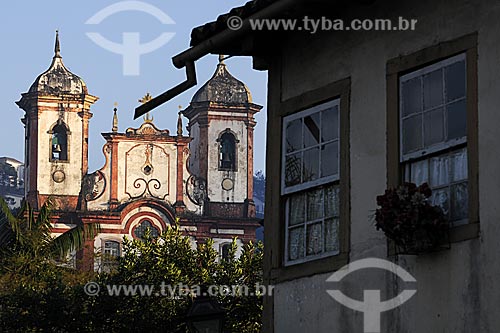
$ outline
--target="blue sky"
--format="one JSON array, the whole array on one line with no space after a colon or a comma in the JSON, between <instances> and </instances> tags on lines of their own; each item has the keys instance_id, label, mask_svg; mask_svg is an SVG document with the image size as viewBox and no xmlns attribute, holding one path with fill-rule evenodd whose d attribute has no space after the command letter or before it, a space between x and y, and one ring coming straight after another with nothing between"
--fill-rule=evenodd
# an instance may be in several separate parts
<instances>
[{"instance_id":1,"label":"blue sky","mask_svg":"<svg viewBox=\"0 0 500 333\"><path fill-rule=\"evenodd\" d=\"M49 67L53 54L55 30L60 30L61 52L66 67L84 79L91 94L98 96L100 100L91 108L94 115L90 122L89 155L89 168L91 172L102 167L104 160L101 149L105 141L99 133L111 131L113 103L118 102L119 128L122 133L129 127L139 127L143 118L133 121L133 113L139 99L148 92L155 96L185 80L184 70L178 70L171 64L171 58L189 47L191 28L215 20L219 14L225 13L233 7L244 4L246 0L147 0L143 1L159 8L176 22L166 26L147 13L132 11L117 13L105 19L98 25L86 25L86 21L102 9L119 1L69 1L65 0L29 1L18 1L4 2L4 8L0 13L0 28L3 45L0 60L2 67L0 97L2 120L0 124L1 156L9 156L23 161L24 151L24 129L20 119L24 113L14 102L20 99L20 94L26 92L37 76ZM165 32L172 32L176 35L164 46L151 53L141 56L139 76L123 76L122 56L103 49L88 38L87 32L97 32L110 41L121 43L123 32L138 32L142 43L152 41ZM213 74L217 63L217 56L209 55L197 62L198 85L151 113L157 126L175 133L178 105L186 107L195 91ZM233 75L247 84L257 104L266 105L267 73L252 70L251 57L236 57L225 61ZM265 136L266 108L257 115L255 146L255 170L263 170L265 166Z\"/></svg>"}]
</instances>

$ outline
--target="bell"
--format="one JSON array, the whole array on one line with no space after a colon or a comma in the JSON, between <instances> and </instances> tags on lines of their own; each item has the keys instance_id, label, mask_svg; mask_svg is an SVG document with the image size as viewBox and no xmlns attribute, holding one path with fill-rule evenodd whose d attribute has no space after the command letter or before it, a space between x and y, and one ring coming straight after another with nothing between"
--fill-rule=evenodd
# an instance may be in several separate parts
<instances>
[{"instance_id":1,"label":"bell","mask_svg":"<svg viewBox=\"0 0 500 333\"><path fill-rule=\"evenodd\" d=\"M223 154L223 162L229 162L227 163L231 162L230 157L229 159L229 155L230 154L227 153Z\"/></svg>"},{"instance_id":2,"label":"bell","mask_svg":"<svg viewBox=\"0 0 500 333\"><path fill-rule=\"evenodd\" d=\"M53 152L61 152L61 146L59 144L55 144L54 146L53 144Z\"/></svg>"}]
</instances>

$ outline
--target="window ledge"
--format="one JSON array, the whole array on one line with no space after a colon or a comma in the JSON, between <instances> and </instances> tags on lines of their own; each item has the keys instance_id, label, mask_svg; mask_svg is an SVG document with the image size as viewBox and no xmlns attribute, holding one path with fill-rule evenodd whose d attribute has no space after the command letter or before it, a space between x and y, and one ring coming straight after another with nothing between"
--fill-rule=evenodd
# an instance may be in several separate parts
<instances>
[{"instance_id":1,"label":"window ledge","mask_svg":"<svg viewBox=\"0 0 500 333\"><path fill-rule=\"evenodd\" d=\"M467 224L461 225L453 227L450 228L450 243L455 243L476 238L478 237L480 232L480 228L479 223L469 223Z\"/></svg>"},{"instance_id":2,"label":"window ledge","mask_svg":"<svg viewBox=\"0 0 500 333\"><path fill-rule=\"evenodd\" d=\"M324 273L333 272L339 269L348 263L348 253L341 253L341 254L320 259L305 262L298 264L271 269L271 283L279 283Z\"/></svg>"},{"instance_id":3,"label":"window ledge","mask_svg":"<svg viewBox=\"0 0 500 333\"><path fill-rule=\"evenodd\" d=\"M479 221L475 223L470 223L462 225L451 227L449 230L449 243L447 240L446 244L449 245L460 242L474 239L479 237L480 232L480 228ZM395 245L393 241L387 238L388 246L388 257L392 257L397 255ZM454 247L448 247L447 250L452 250ZM418 255L425 255L425 253L422 253Z\"/></svg>"}]
</instances>

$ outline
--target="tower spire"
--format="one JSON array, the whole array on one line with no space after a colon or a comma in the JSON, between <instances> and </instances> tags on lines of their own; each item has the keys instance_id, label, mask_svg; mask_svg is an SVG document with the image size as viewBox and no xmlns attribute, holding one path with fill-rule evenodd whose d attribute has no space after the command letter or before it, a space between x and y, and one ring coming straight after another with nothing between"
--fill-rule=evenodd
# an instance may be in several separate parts
<instances>
[{"instance_id":1,"label":"tower spire","mask_svg":"<svg viewBox=\"0 0 500 333\"><path fill-rule=\"evenodd\" d=\"M112 132L116 133L118 130L118 122L117 109L118 103L115 102L114 105L115 106L113 110L114 111L113 120Z\"/></svg>"},{"instance_id":2,"label":"tower spire","mask_svg":"<svg viewBox=\"0 0 500 333\"><path fill-rule=\"evenodd\" d=\"M183 131L182 114L182 110L181 112L182 106L179 105L178 119L177 124L177 134L178 136L182 136L183 135Z\"/></svg>"},{"instance_id":3,"label":"tower spire","mask_svg":"<svg viewBox=\"0 0 500 333\"><path fill-rule=\"evenodd\" d=\"M55 54L54 57L61 58L60 49L59 32L60 31L56 30L56 35L55 46L54 50Z\"/></svg>"}]
</instances>

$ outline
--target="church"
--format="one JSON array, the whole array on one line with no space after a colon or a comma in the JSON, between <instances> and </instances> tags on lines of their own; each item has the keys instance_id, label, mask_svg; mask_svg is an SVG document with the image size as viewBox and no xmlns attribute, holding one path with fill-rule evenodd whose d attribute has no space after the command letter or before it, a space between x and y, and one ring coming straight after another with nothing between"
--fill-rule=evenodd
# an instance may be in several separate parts
<instances>
[{"instance_id":1,"label":"church","mask_svg":"<svg viewBox=\"0 0 500 333\"><path fill-rule=\"evenodd\" d=\"M50 198L54 205L53 222L53 234L57 236L79 225L98 223L101 229L94 239L87 239L83 250L78 253L78 266L83 269L102 269L103 264L95 252L119 257L122 253L121 243L124 237L141 240L147 229L155 237L177 222L184 234L192 239L193 245L211 238L217 251L223 256L234 236L238 238L238 246L255 239L255 232L259 225L253 200L253 132L256 124L254 116L263 107L252 102L251 94L246 85L232 76L221 58L214 75L195 93L189 106L180 112L174 133L167 129L159 129L147 115L139 128L128 128L124 133L118 132L118 120L115 107L111 132L101 134L106 141L102 149L105 159L104 167L92 172L88 170L88 140L92 105L99 99L90 93L84 81L66 68L62 61L59 38L56 33L54 56L48 70L38 76L27 92L16 103L26 113L22 119L25 129L25 199L36 211ZM188 119L187 134L183 131L182 115ZM144 104L152 97L148 94L141 100Z\"/></svg>"}]
</instances>

